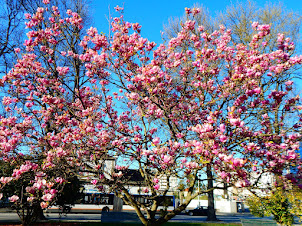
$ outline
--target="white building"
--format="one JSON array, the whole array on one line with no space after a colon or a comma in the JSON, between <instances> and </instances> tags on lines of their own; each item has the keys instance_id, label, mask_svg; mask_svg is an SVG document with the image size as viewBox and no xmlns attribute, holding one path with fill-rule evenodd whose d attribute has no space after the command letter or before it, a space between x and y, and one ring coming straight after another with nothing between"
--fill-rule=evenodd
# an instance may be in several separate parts
<instances>
[{"instance_id":1,"label":"white building","mask_svg":"<svg viewBox=\"0 0 302 226\"><path fill-rule=\"evenodd\" d=\"M178 178L174 176L170 176L169 179L169 191L173 192L176 191L177 191L178 185ZM159 183L160 187L159 190L166 190L168 187L168 183L167 176L165 175L161 175L163 176L159 177Z\"/></svg>"}]
</instances>

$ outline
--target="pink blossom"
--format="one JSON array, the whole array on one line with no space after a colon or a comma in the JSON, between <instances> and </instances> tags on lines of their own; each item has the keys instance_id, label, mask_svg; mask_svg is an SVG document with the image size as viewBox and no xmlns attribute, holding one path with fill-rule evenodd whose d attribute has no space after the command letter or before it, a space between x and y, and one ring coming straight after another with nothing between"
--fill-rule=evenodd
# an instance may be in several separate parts
<instances>
[{"instance_id":1,"label":"pink blossom","mask_svg":"<svg viewBox=\"0 0 302 226\"><path fill-rule=\"evenodd\" d=\"M157 128L154 128L149 131L152 135L153 134L157 131Z\"/></svg>"},{"instance_id":2,"label":"pink blossom","mask_svg":"<svg viewBox=\"0 0 302 226\"><path fill-rule=\"evenodd\" d=\"M164 155L163 159L164 163L169 164L173 163L173 159L172 156Z\"/></svg>"},{"instance_id":3,"label":"pink blossom","mask_svg":"<svg viewBox=\"0 0 302 226\"><path fill-rule=\"evenodd\" d=\"M158 145L160 142L160 138L159 137L155 137L152 141L154 145Z\"/></svg>"},{"instance_id":4,"label":"pink blossom","mask_svg":"<svg viewBox=\"0 0 302 226\"><path fill-rule=\"evenodd\" d=\"M224 133L226 128L225 124L221 124L220 123L219 128L222 134L223 133Z\"/></svg>"},{"instance_id":5,"label":"pink blossom","mask_svg":"<svg viewBox=\"0 0 302 226\"><path fill-rule=\"evenodd\" d=\"M11 182L13 178L11 177L2 177L1 176L0 181L2 184L6 184L10 182L10 180Z\"/></svg>"},{"instance_id":6,"label":"pink blossom","mask_svg":"<svg viewBox=\"0 0 302 226\"><path fill-rule=\"evenodd\" d=\"M193 8L192 11L193 16L198 14L199 12L200 14L200 9L198 8Z\"/></svg>"},{"instance_id":7,"label":"pink blossom","mask_svg":"<svg viewBox=\"0 0 302 226\"><path fill-rule=\"evenodd\" d=\"M183 138L185 135L182 133L177 133L176 136L178 138Z\"/></svg>"},{"instance_id":8,"label":"pink blossom","mask_svg":"<svg viewBox=\"0 0 302 226\"><path fill-rule=\"evenodd\" d=\"M33 187L28 186L27 188L26 186L26 192L33 194L35 193L35 188Z\"/></svg>"},{"instance_id":9,"label":"pink blossom","mask_svg":"<svg viewBox=\"0 0 302 226\"><path fill-rule=\"evenodd\" d=\"M42 199L45 201L51 201L54 197L54 195L49 193L44 195L43 194Z\"/></svg>"},{"instance_id":10,"label":"pink blossom","mask_svg":"<svg viewBox=\"0 0 302 226\"><path fill-rule=\"evenodd\" d=\"M240 166L241 164L241 163L240 159L234 159L233 161L233 165L236 166Z\"/></svg>"},{"instance_id":11,"label":"pink blossom","mask_svg":"<svg viewBox=\"0 0 302 226\"><path fill-rule=\"evenodd\" d=\"M35 188L39 190L40 190L45 187L46 183L46 180L42 179L44 180L39 180L35 183L33 184L33 188Z\"/></svg>"},{"instance_id":12,"label":"pink blossom","mask_svg":"<svg viewBox=\"0 0 302 226\"><path fill-rule=\"evenodd\" d=\"M56 184L57 183L61 184L66 181L62 178L61 177L57 177L55 180Z\"/></svg>"},{"instance_id":13,"label":"pink blossom","mask_svg":"<svg viewBox=\"0 0 302 226\"><path fill-rule=\"evenodd\" d=\"M258 26L260 24L257 22L253 22L252 25L252 26L255 30Z\"/></svg>"},{"instance_id":14,"label":"pink blossom","mask_svg":"<svg viewBox=\"0 0 302 226\"><path fill-rule=\"evenodd\" d=\"M261 93L261 89L262 88L258 87L253 90L256 94L260 94Z\"/></svg>"},{"instance_id":15,"label":"pink blossom","mask_svg":"<svg viewBox=\"0 0 302 226\"><path fill-rule=\"evenodd\" d=\"M12 103L13 103L13 99L10 97L4 96L2 100L2 102L4 105L8 105Z\"/></svg>"},{"instance_id":16,"label":"pink blossom","mask_svg":"<svg viewBox=\"0 0 302 226\"><path fill-rule=\"evenodd\" d=\"M72 16L72 12L69 8L66 13L70 16L71 14Z\"/></svg>"},{"instance_id":17,"label":"pink blossom","mask_svg":"<svg viewBox=\"0 0 302 226\"><path fill-rule=\"evenodd\" d=\"M91 181L91 184L96 185L98 182L98 180L95 180L95 179Z\"/></svg>"},{"instance_id":18,"label":"pink blossom","mask_svg":"<svg viewBox=\"0 0 302 226\"><path fill-rule=\"evenodd\" d=\"M240 126L241 124L241 120L238 118L232 118L231 117L230 122L233 126Z\"/></svg>"},{"instance_id":19,"label":"pink blossom","mask_svg":"<svg viewBox=\"0 0 302 226\"><path fill-rule=\"evenodd\" d=\"M121 7L117 5L114 9L117 11L122 11L125 10Z\"/></svg>"},{"instance_id":20,"label":"pink blossom","mask_svg":"<svg viewBox=\"0 0 302 226\"><path fill-rule=\"evenodd\" d=\"M159 179L158 178L154 178L153 181L155 184L159 183Z\"/></svg>"},{"instance_id":21,"label":"pink blossom","mask_svg":"<svg viewBox=\"0 0 302 226\"><path fill-rule=\"evenodd\" d=\"M227 141L228 137L224 135L221 135L219 138L222 143L225 143Z\"/></svg>"},{"instance_id":22,"label":"pink blossom","mask_svg":"<svg viewBox=\"0 0 302 226\"><path fill-rule=\"evenodd\" d=\"M59 72L59 75L66 75L69 71L70 70L69 67L57 67L57 71Z\"/></svg>"},{"instance_id":23,"label":"pink blossom","mask_svg":"<svg viewBox=\"0 0 302 226\"><path fill-rule=\"evenodd\" d=\"M12 195L14 196L9 197L9 201L12 202L17 202L19 199L20 198L16 195Z\"/></svg>"},{"instance_id":24,"label":"pink blossom","mask_svg":"<svg viewBox=\"0 0 302 226\"><path fill-rule=\"evenodd\" d=\"M275 167L276 166L276 162L272 161L269 161L269 166L271 167Z\"/></svg>"},{"instance_id":25,"label":"pink blossom","mask_svg":"<svg viewBox=\"0 0 302 226\"><path fill-rule=\"evenodd\" d=\"M157 190L159 190L160 186L161 185L157 184L155 186L154 184L154 189Z\"/></svg>"},{"instance_id":26,"label":"pink blossom","mask_svg":"<svg viewBox=\"0 0 302 226\"><path fill-rule=\"evenodd\" d=\"M46 202L41 202L40 205L42 209L44 209L48 207L48 203Z\"/></svg>"},{"instance_id":27,"label":"pink blossom","mask_svg":"<svg viewBox=\"0 0 302 226\"><path fill-rule=\"evenodd\" d=\"M235 186L239 188L246 187L250 185L250 182L247 180L239 180L241 181L237 181L235 184Z\"/></svg>"},{"instance_id":28,"label":"pink blossom","mask_svg":"<svg viewBox=\"0 0 302 226\"><path fill-rule=\"evenodd\" d=\"M227 175L225 171L222 171L220 174L221 178L223 179L227 177Z\"/></svg>"},{"instance_id":29,"label":"pink blossom","mask_svg":"<svg viewBox=\"0 0 302 226\"><path fill-rule=\"evenodd\" d=\"M59 191L55 189L51 189L50 192L50 194L54 195Z\"/></svg>"},{"instance_id":30,"label":"pink blossom","mask_svg":"<svg viewBox=\"0 0 302 226\"><path fill-rule=\"evenodd\" d=\"M29 202L33 202L35 198L32 196L30 197L28 197L27 200Z\"/></svg>"},{"instance_id":31,"label":"pink blossom","mask_svg":"<svg viewBox=\"0 0 302 226\"><path fill-rule=\"evenodd\" d=\"M128 95L129 99L134 100L138 100L139 96L138 93L135 93L133 92Z\"/></svg>"},{"instance_id":32,"label":"pink blossom","mask_svg":"<svg viewBox=\"0 0 302 226\"><path fill-rule=\"evenodd\" d=\"M186 15L187 13L188 15L191 14L191 9L189 8L185 8Z\"/></svg>"},{"instance_id":33,"label":"pink blossom","mask_svg":"<svg viewBox=\"0 0 302 226\"><path fill-rule=\"evenodd\" d=\"M161 118L163 115L164 111L160 109L158 109L155 111L156 115L157 118Z\"/></svg>"}]
</instances>

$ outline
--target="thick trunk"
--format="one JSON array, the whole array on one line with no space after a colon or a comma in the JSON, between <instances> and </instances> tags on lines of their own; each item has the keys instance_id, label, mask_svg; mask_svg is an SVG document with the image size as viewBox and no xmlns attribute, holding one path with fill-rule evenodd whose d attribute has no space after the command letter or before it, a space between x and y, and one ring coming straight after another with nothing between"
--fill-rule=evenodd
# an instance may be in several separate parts
<instances>
[{"instance_id":1,"label":"thick trunk","mask_svg":"<svg viewBox=\"0 0 302 226\"><path fill-rule=\"evenodd\" d=\"M208 214L207 221L217 221L216 213L215 211L214 198L213 181L212 169L210 164L207 164L207 168L206 171L208 184L207 189L209 190L208 195Z\"/></svg>"},{"instance_id":2,"label":"thick trunk","mask_svg":"<svg viewBox=\"0 0 302 226\"><path fill-rule=\"evenodd\" d=\"M174 210L175 211L168 212L163 216L159 218L156 219L155 216L155 214L152 219L150 219L145 223L143 223L144 225L149 226L158 226L162 225L166 223L175 216L179 214L184 210L185 210L188 204L189 203L181 205Z\"/></svg>"},{"instance_id":3,"label":"thick trunk","mask_svg":"<svg viewBox=\"0 0 302 226\"><path fill-rule=\"evenodd\" d=\"M44 220L46 220L46 218L44 214L43 209L39 206L41 205L38 205L35 210L35 213L34 213L37 217L37 221Z\"/></svg>"}]
</instances>

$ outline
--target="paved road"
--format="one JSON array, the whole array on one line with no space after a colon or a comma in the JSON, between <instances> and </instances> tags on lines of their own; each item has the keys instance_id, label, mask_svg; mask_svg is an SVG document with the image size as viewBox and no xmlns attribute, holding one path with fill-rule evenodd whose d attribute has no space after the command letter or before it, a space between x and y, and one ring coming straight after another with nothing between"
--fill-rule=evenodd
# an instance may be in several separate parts
<instances>
[{"instance_id":1,"label":"paved road","mask_svg":"<svg viewBox=\"0 0 302 226\"><path fill-rule=\"evenodd\" d=\"M131 213L127 212L117 213L111 212L106 214L73 214L71 213L66 216L60 216L56 213L51 213L46 215L47 219L52 220L59 221L70 221L79 222L83 221L88 222L86 221L95 222L126 222L139 221L135 213ZM249 214L239 214L235 215L231 214L222 214L224 215L218 214L218 218L222 224L222 222L231 223L240 223L241 218L248 219L254 219L256 218ZM175 217L170 221L179 222L202 222L206 221L206 216L197 216L179 215ZM20 222L20 221L16 213L1 212L0 215L0 224L4 224L10 222Z\"/></svg>"},{"instance_id":2,"label":"paved road","mask_svg":"<svg viewBox=\"0 0 302 226\"><path fill-rule=\"evenodd\" d=\"M61 217L57 214L49 214L45 216L47 217L46 218L50 220L61 221L59 220L66 221L72 221L79 222L84 221L84 222L88 221L93 222L101 222L101 215L91 214L70 214L66 216L61 216ZM2 212L1 214L0 212L0 224L14 223L18 222L19 223L21 222L17 214L15 213L7 213Z\"/></svg>"},{"instance_id":3,"label":"paved road","mask_svg":"<svg viewBox=\"0 0 302 226\"><path fill-rule=\"evenodd\" d=\"M139 221L135 213L131 212L112 212L105 214L73 214L71 213L66 216L60 216L56 213L50 213L45 216L50 220L60 221L77 222L135 222L139 222ZM257 218L252 215L248 213L243 213L241 214L218 214L219 223L241 223L241 219L250 220L248 219L259 220L271 220L271 218ZM203 216L197 216L179 215L170 220L173 222L183 222L192 223L205 222L207 217ZM0 224L16 223L20 221L16 213L8 212L0 212ZM300 225L299 223L294 225Z\"/></svg>"}]
</instances>

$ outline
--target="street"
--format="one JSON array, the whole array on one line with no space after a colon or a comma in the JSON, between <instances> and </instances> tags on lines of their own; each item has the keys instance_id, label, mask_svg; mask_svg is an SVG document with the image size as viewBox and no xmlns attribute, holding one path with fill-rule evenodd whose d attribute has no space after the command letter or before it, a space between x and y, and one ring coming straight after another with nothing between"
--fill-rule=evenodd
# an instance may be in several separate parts
<instances>
[{"instance_id":1,"label":"street","mask_svg":"<svg viewBox=\"0 0 302 226\"><path fill-rule=\"evenodd\" d=\"M62 215L60 217L58 213L52 213L46 214L47 219L57 221L80 222L136 222L140 222L135 213L131 212L110 212L103 214L75 214L71 213L66 216ZM220 223L241 223L241 219L260 219L262 218L257 218L252 215L248 213L244 213L240 214L217 214ZM206 216L198 216L178 215L171 220L171 222L186 222L190 223L205 222L206 220ZM16 213L8 212L2 212L0 215L0 224L4 224L16 222L20 222L20 221ZM271 218L265 218L262 220L268 220Z\"/></svg>"}]
</instances>

